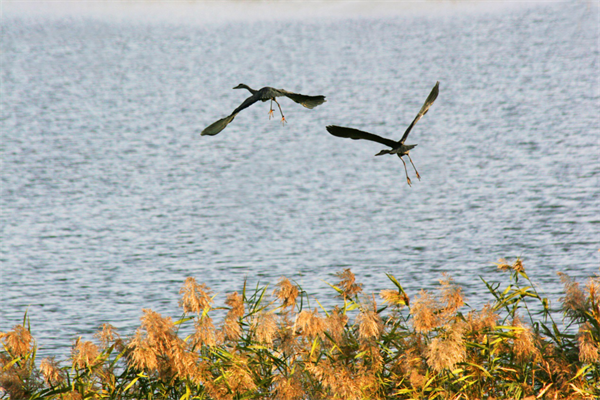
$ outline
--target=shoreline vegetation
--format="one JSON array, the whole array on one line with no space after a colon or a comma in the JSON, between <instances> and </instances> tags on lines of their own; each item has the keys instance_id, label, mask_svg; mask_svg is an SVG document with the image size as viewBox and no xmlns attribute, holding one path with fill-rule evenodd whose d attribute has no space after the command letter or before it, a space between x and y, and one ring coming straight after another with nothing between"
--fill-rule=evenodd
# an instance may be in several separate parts
<instances>
[{"instance_id":1,"label":"shoreline vegetation","mask_svg":"<svg viewBox=\"0 0 600 400\"><path fill-rule=\"evenodd\" d=\"M286 400L315 399L592 399L600 398L600 276L590 277L584 287L559 272L565 291L558 308L551 308L549 300L540 295L527 275L520 258L511 263L501 259L496 265L508 275L503 283L483 281L494 300L481 308L466 310L462 290L447 276L443 277L436 291L421 291L410 299L396 278L388 274L390 289L383 290L377 295L366 295L349 268L338 273L339 282L330 284L340 303L332 309L325 310L317 300L311 307L307 293L286 278L281 278L274 291L265 286L229 293L223 306L217 306L210 288L189 277L180 290L183 314L177 321L144 308L139 329L130 337L122 338L110 324L104 324L95 336L95 341L75 340L69 358L59 362L54 357L36 361L36 340L31 336L28 318L8 332L0 332L0 399L277 399ZM552 316L562 310L564 317L560 329ZM227 312L221 322L213 321L210 314Z\"/></svg>"}]
</instances>

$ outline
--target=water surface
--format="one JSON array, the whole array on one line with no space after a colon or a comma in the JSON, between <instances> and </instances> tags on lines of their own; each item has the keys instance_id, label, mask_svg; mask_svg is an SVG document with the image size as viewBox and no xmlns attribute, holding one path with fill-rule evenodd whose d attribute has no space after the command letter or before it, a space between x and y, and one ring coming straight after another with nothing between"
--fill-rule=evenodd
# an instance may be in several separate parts
<instances>
[{"instance_id":1,"label":"water surface","mask_svg":"<svg viewBox=\"0 0 600 400\"><path fill-rule=\"evenodd\" d=\"M43 354L67 356L70 341L78 335L88 336L106 321L128 334L138 325L142 307L177 317L178 290L188 275L212 287L221 305L227 292L241 289L243 282L273 284L283 275L295 280L325 305L333 302L332 291L324 281L335 282L335 272L351 267L369 294L390 287L384 273L393 273L413 297L420 288L432 288L445 271L464 287L470 304L477 307L489 300L478 276L505 281L492 264L500 257L521 257L529 274L556 303L562 290L556 272L561 270L581 281L598 272L599 226L599 49L598 10L587 2L524 5L490 10L447 7L438 12L401 12L361 17L331 12L301 17L264 18L258 13L244 21L239 18L145 18L115 13L24 14L7 12L3 20L1 121L2 181L1 313L0 331L19 323L27 309ZM402 163L395 157L372 157L382 148L380 144L336 138L325 132L328 124L348 126L399 139L437 80L441 89L437 101L406 141L419 145L410 153L423 179L407 186ZM256 88L272 86L307 94L326 94L328 102L311 111L285 99L281 101L288 125L267 118L268 104L260 103L244 111L217 137L200 137L201 129L235 109L249 93L230 89L242 82Z\"/></svg>"}]
</instances>

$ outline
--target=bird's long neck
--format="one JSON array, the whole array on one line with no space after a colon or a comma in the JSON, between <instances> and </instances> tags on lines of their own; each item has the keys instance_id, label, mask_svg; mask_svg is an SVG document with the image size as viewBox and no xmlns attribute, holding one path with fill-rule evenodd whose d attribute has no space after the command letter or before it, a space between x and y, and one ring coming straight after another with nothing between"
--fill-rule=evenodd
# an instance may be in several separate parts
<instances>
[{"instance_id":1,"label":"bird's long neck","mask_svg":"<svg viewBox=\"0 0 600 400\"><path fill-rule=\"evenodd\" d=\"M258 91L256 90L255 90L249 87L248 85L244 84L240 84L239 86L240 88L244 88L251 92L251 94L254 94Z\"/></svg>"}]
</instances>

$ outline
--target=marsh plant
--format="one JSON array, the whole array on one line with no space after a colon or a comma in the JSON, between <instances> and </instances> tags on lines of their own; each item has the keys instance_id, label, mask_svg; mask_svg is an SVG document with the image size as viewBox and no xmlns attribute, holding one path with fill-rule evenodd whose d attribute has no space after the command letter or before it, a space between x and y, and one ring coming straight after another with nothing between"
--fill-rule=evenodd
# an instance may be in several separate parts
<instances>
[{"instance_id":1,"label":"marsh plant","mask_svg":"<svg viewBox=\"0 0 600 400\"><path fill-rule=\"evenodd\" d=\"M209 288L188 277L180 291L182 316L175 320L145 308L139 328L131 337L123 338L108 323L100 328L93 341L75 340L69 358L59 362L53 358L36 361L36 346L27 317L11 331L0 334L3 350L0 355L2 399L279 399L283 400L318 399L595 399L600 397L600 276L592 277L583 288L564 274L559 274L566 290L559 309L551 309L549 301L540 295L526 273L521 259L510 263L501 259L496 265L510 277L506 284L483 282L490 294L491 301L479 310L467 310L462 290L448 277L442 277L437 291L422 290L411 299L396 278L389 274L390 287L376 295L366 295L350 269L338 273L339 282L331 285L339 304L327 310L289 279L283 277L273 290L263 287L227 294L223 306L215 307L215 297ZM214 314L224 315L221 321L212 320ZM558 311L564 316L555 322Z\"/></svg>"}]
</instances>

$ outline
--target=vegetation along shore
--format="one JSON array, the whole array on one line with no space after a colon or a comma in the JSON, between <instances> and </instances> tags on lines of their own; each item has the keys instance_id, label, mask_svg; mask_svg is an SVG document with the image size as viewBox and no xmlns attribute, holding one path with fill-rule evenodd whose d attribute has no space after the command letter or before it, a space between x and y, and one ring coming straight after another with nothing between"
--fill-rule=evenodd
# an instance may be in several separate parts
<instances>
[{"instance_id":1,"label":"vegetation along shore","mask_svg":"<svg viewBox=\"0 0 600 400\"><path fill-rule=\"evenodd\" d=\"M282 277L273 291L267 287L247 288L228 294L224 306L217 306L210 288L189 277L180 290L182 315L175 320L144 308L139 329L131 337L123 337L109 324L103 325L92 341L75 339L70 355L64 360L49 359L36 360L36 340L32 337L28 318L8 332L0 332L1 350L0 398L15 399L338 399L594 399L600 398L600 276L591 277L582 285L559 273L565 289L559 305L553 306L539 292L527 275L521 259L511 262L499 260L498 267L507 272L506 280L500 283L482 280L494 300L479 309L467 309L461 288L444 275L437 291L421 291L410 298L393 275L388 275L390 288L375 295L366 295L349 269L336 274L340 280L331 286L340 303L332 309L326 309L290 280ZM224 315L221 321L213 321L214 314ZM562 313L562 319L556 322L557 311Z\"/></svg>"}]
</instances>

